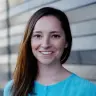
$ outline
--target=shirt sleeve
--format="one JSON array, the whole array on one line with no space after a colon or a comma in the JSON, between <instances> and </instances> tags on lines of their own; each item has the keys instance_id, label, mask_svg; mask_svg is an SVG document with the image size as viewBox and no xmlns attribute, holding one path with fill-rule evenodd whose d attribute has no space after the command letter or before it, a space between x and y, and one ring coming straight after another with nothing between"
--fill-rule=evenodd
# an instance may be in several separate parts
<instances>
[{"instance_id":1,"label":"shirt sleeve","mask_svg":"<svg viewBox=\"0 0 96 96\"><path fill-rule=\"evenodd\" d=\"M4 89L3 96L11 96L11 89L13 81L11 81L13 80L9 81L6 85Z\"/></svg>"}]
</instances>

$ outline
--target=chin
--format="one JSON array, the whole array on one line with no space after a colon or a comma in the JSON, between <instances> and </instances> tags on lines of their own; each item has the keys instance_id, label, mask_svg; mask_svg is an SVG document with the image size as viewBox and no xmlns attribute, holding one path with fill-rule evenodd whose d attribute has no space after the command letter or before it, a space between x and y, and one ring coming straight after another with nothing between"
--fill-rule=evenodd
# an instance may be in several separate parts
<instances>
[{"instance_id":1,"label":"chin","mask_svg":"<svg viewBox=\"0 0 96 96\"><path fill-rule=\"evenodd\" d=\"M40 64L50 65L51 64L55 61L53 60L39 60Z\"/></svg>"}]
</instances>

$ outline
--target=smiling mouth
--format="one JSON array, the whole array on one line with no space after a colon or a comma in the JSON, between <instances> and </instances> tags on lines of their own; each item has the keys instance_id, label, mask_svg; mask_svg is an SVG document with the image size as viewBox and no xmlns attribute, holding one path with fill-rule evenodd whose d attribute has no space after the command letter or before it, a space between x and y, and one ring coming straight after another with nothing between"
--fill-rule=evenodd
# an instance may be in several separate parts
<instances>
[{"instance_id":1,"label":"smiling mouth","mask_svg":"<svg viewBox=\"0 0 96 96\"><path fill-rule=\"evenodd\" d=\"M42 53L44 55L49 55L53 53L52 51L40 51L40 53Z\"/></svg>"}]
</instances>

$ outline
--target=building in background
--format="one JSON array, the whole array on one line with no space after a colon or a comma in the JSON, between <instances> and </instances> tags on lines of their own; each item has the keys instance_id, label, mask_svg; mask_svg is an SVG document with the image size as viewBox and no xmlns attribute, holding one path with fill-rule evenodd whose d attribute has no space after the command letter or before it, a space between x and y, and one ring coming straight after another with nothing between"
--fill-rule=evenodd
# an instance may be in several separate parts
<instances>
[{"instance_id":1,"label":"building in background","mask_svg":"<svg viewBox=\"0 0 96 96\"><path fill-rule=\"evenodd\" d=\"M71 71L95 83L96 83L96 43L95 45L96 39L96 0L0 0L0 88L3 89L6 83L10 80L16 64L16 60L18 53L19 45L22 39L24 32L25 27L30 17L34 12L40 8L45 6L49 6L57 8L65 12L67 15L69 19L72 32L73 39L73 43L72 50L70 57L64 66L65 67Z\"/></svg>"}]
</instances>

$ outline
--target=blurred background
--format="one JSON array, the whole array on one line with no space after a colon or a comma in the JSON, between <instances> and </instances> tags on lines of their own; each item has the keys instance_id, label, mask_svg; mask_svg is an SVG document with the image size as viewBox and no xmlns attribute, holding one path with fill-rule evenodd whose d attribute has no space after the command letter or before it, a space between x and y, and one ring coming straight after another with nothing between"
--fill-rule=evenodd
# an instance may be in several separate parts
<instances>
[{"instance_id":1,"label":"blurred background","mask_svg":"<svg viewBox=\"0 0 96 96\"><path fill-rule=\"evenodd\" d=\"M4 87L9 80L12 79L12 74L14 70L16 64L16 60L18 53L19 45L22 39L24 32L25 27L30 17L34 12L40 8L45 6L49 6L57 8L65 12L67 15L69 19L72 32L73 39L73 43L72 50L71 54L67 62L63 66L66 68L82 77L83 77L89 80L94 83L96 83L96 0L0 0L0 96L2 96L3 90Z\"/></svg>"}]
</instances>

